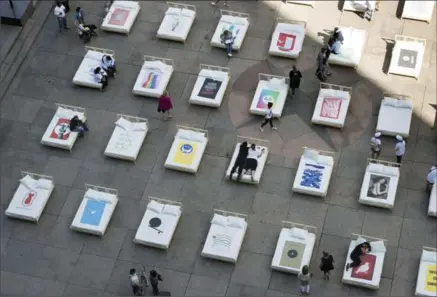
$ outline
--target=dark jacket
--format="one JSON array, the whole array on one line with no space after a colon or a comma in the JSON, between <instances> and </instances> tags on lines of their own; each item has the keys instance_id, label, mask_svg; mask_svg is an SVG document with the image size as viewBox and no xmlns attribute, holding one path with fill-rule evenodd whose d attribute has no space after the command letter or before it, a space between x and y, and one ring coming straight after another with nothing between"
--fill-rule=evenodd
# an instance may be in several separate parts
<instances>
[{"instance_id":1,"label":"dark jacket","mask_svg":"<svg viewBox=\"0 0 437 297\"><path fill-rule=\"evenodd\" d=\"M289 73L290 83L290 87L293 88L299 88L300 84L300 83L302 76L301 72L298 70L291 70Z\"/></svg>"},{"instance_id":2,"label":"dark jacket","mask_svg":"<svg viewBox=\"0 0 437 297\"><path fill-rule=\"evenodd\" d=\"M70 130L73 131L78 127L82 125L82 121L76 116L74 116L70 121Z\"/></svg>"},{"instance_id":3,"label":"dark jacket","mask_svg":"<svg viewBox=\"0 0 437 297\"><path fill-rule=\"evenodd\" d=\"M240 144L239 151L236 162L238 163L242 162L246 162L245 161L247 157L249 148L246 144L245 146Z\"/></svg>"},{"instance_id":4,"label":"dark jacket","mask_svg":"<svg viewBox=\"0 0 437 297\"><path fill-rule=\"evenodd\" d=\"M320 70L324 65L325 63L326 65L326 57L324 53L320 52L317 57L317 66Z\"/></svg>"},{"instance_id":5,"label":"dark jacket","mask_svg":"<svg viewBox=\"0 0 437 297\"><path fill-rule=\"evenodd\" d=\"M370 253L371 249L371 246L369 242L364 242L366 243L363 243L356 246L352 252L350 257L353 259L355 258L359 258L362 254L361 249L362 248L364 244L367 244L369 248L368 248Z\"/></svg>"}]
</instances>

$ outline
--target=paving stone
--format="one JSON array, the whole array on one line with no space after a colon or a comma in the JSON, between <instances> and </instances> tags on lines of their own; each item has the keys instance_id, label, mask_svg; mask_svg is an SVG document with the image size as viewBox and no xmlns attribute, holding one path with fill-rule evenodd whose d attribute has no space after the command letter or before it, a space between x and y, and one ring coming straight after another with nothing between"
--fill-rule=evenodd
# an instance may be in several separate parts
<instances>
[{"instance_id":1,"label":"paving stone","mask_svg":"<svg viewBox=\"0 0 437 297\"><path fill-rule=\"evenodd\" d=\"M105 233L104 237L89 237L87 238L82 251L84 253L96 255L113 259L117 258L123 244L125 236L127 232L127 228L116 228L111 219L111 223Z\"/></svg>"},{"instance_id":2,"label":"paving stone","mask_svg":"<svg viewBox=\"0 0 437 297\"><path fill-rule=\"evenodd\" d=\"M417 275L420 263L421 251L417 250L415 251L399 248L397 253L397 257L394 275L394 279L401 280L404 282L408 282L415 283L417 278Z\"/></svg>"},{"instance_id":3,"label":"paving stone","mask_svg":"<svg viewBox=\"0 0 437 297\"><path fill-rule=\"evenodd\" d=\"M384 239L386 239L388 245L397 246L399 239L403 221L402 217L393 216L378 214L370 212L366 212L362 229L362 234Z\"/></svg>"},{"instance_id":4,"label":"paving stone","mask_svg":"<svg viewBox=\"0 0 437 297\"><path fill-rule=\"evenodd\" d=\"M29 275L36 276L40 275L38 273L39 268L37 264L38 260L42 257L44 248L44 246L40 244L29 242L20 241L11 239L8 244L2 256L2 270L15 273L19 273Z\"/></svg>"},{"instance_id":5,"label":"paving stone","mask_svg":"<svg viewBox=\"0 0 437 297\"><path fill-rule=\"evenodd\" d=\"M25 286L24 296L61 296L67 286L67 283L58 281L48 280L32 277L30 277Z\"/></svg>"},{"instance_id":6,"label":"paving stone","mask_svg":"<svg viewBox=\"0 0 437 297\"><path fill-rule=\"evenodd\" d=\"M399 247L402 248L414 250L420 250L422 246L435 246L435 237L428 235L430 234L434 234L437 232L435 223L432 217L425 221L420 220L413 220L405 217L402 225L401 234L399 242Z\"/></svg>"},{"instance_id":7,"label":"paving stone","mask_svg":"<svg viewBox=\"0 0 437 297\"><path fill-rule=\"evenodd\" d=\"M348 238L351 233L360 233L362 229L363 222L365 217L364 212L352 209L336 206L329 206L324 226L323 233L326 234L339 236Z\"/></svg>"},{"instance_id":8,"label":"paving stone","mask_svg":"<svg viewBox=\"0 0 437 297\"><path fill-rule=\"evenodd\" d=\"M69 284L66 288L62 296L71 296L71 297L80 295L81 296L90 296L88 297L95 296L102 296L103 292L100 290L89 288L87 288L75 285Z\"/></svg>"},{"instance_id":9,"label":"paving stone","mask_svg":"<svg viewBox=\"0 0 437 297\"><path fill-rule=\"evenodd\" d=\"M264 255L273 256L275 251L277 242L281 228L280 226L265 223L261 223L256 221L251 218L248 223L249 225L244 240L241 251L245 251Z\"/></svg>"},{"instance_id":10,"label":"paving stone","mask_svg":"<svg viewBox=\"0 0 437 297\"><path fill-rule=\"evenodd\" d=\"M267 289L269 286L269 282L271 274L270 265L271 261L271 257L269 256L247 252L240 252L239 257L237 262L233 273L231 279L231 283L243 285L255 286ZM250 267L257 267L257 269L250 269Z\"/></svg>"},{"instance_id":11,"label":"paving stone","mask_svg":"<svg viewBox=\"0 0 437 297\"><path fill-rule=\"evenodd\" d=\"M358 179L351 179L343 177L339 177L333 176L330 182L327 199L330 203L335 205L359 209L361 205L358 201L361 190L362 182L364 175L365 167L363 167L362 177Z\"/></svg>"},{"instance_id":12,"label":"paving stone","mask_svg":"<svg viewBox=\"0 0 437 297\"><path fill-rule=\"evenodd\" d=\"M282 196L280 196L258 192L255 197L253 208L253 213L250 218L254 221L279 225L281 221L286 219L289 207L289 199Z\"/></svg>"},{"instance_id":13,"label":"paving stone","mask_svg":"<svg viewBox=\"0 0 437 297\"><path fill-rule=\"evenodd\" d=\"M90 288L103 290L106 286L110 276L111 272L114 267L115 260L107 258L82 253L79 258L74 270L70 276L69 283Z\"/></svg>"},{"instance_id":14,"label":"paving stone","mask_svg":"<svg viewBox=\"0 0 437 297\"><path fill-rule=\"evenodd\" d=\"M413 296L415 293L415 282L407 282L403 280L397 278L393 278L390 296Z\"/></svg>"},{"instance_id":15,"label":"paving stone","mask_svg":"<svg viewBox=\"0 0 437 297\"><path fill-rule=\"evenodd\" d=\"M222 279L229 280L234 268L234 264L215 260L199 256L196 261L193 271L194 275L201 275L211 277L218 279Z\"/></svg>"},{"instance_id":16,"label":"paving stone","mask_svg":"<svg viewBox=\"0 0 437 297\"><path fill-rule=\"evenodd\" d=\"M42 214L38 223L36 224L31 222L13 219L13 229L12 238L24 241L31 242L35 242L45 244L50 237L57 223L57 216L49 214Z\"/></svg>"},{"instance_id":17,"label":"paving stone","mask_svg":"<svg viewBox=\"0 0 437 297\"><path fill-rule=\"evenodd\" d=\"M120 197L119 201L111 219L111 225L115 227L125 228L133 230L136 230L141 222L143 216L146 210L147 202L143 200L139 200L127 199L124 197Z\"/></svg>"},{"instance_id":18,"label":"paving stone","mask_svg":"<svg viewBox=\"0 0 437 297\"><path fill-rule=\"evenodd\" d=\"M292 183L294 179L294 171L291 169L272 166L266 165L264 168L263 174L259 186L260 191L271 194L276 195L280 195L286 197L290 197L291 193Z\"/></svg>"},{"instance_id":19,"label":"paving stone","mask_svg":"<svg viewBox=\"0 0 437 297\"><path fill-rule=\"evenodd\" d=\"M54 177L55 184L59 184L65 186L72 186L82 165L83 162L84 161L70 158L49 157L44 172L46 174Z\"/></svg>"},{"instance_id":20,"label":"paving stone","mask_svg":"<svg viewBox=\"0 0 437 297\"><path fill-rule=\"evenodd\" d=\"M85 234L70 230L70 226L72 221L72 219L59 216L55 226L52 230L50 235L47 241L47 245L54 247L67 249L73 252L79 253L82 249L86 239L86 235Z\"/></svg>"},{"instance_id":21,"label":"paving stone","mask_svg":"<svg viewBox=\"0 0 437 297\"><path fill-rule=\"evenodd\" d=\"M37 100L18 96L14 96L12 97L3 99L1 103L0 102L0 107L1 111L0 116L3 119L5 119L27 123L32 123L42 103L41 100Z\"/></svg>"},{"instance_id":22,"label":"paving stone","mask_svg":"<svg viewBox=\"0 0 437 297\"><path fill-rule=\"evenodd\" d=\"M230 284L227 289L226 296L262 296L266 293L266 289L251 286L235 284Z\"/></svg>"},{"instance_id":23,"label":"paving stone","mask_svg":"<svg viewBox=\"0 0 437 297\"><path fill-rule=\"evenodd\" d=\"M204 296L210 294L214 296L225 296L228 285L227 280L217 280L216 278L204 276L200 276L192 274L185 294L187 296Z\"/></svg>"}]
</instances>

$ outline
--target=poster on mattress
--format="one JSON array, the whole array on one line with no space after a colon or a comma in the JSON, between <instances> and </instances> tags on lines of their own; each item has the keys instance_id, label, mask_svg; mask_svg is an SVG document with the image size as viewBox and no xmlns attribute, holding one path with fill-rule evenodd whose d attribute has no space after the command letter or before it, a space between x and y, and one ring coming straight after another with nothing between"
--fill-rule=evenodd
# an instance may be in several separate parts
<instances>
[{"instance_id":1,"label":"poster on mattress","mask_svg":"<svg viewBox=\"0 0 437 297\"><path fill-rule=\"evenodd\" d=\"M296 242L290 241L285 241L284 246L279 264L282 266L296 269L300 269L301 264L306 245L303 243Z\"/></svg>"},{"instance_id":2,"label":"poster on mattress","mask_svg":"<svg viewBox=\"0 0 437 297\"><path fill-rule=\"evenodd\" d=\"M414 69L416 68L418 52L414 50L406 49L400 49L400 52L398 62L398 66L400 67Z\"/></svg>"},{"instance_id":3,"label":"poster on mattress","mask_svg":"<svg viewBox=\"0 0 437 297\"><path fill-rule=\"evenodd\" d=\"M373 275L376 261L376 255L366 254L362 256L361 265L352 269L351 277L370 281L373 279Z\"/></svg>"},{"instance_id":4,"label":"poster on mattress","mask_svg":"<svg viewBox=\"0 0 437 297\"><path fill-rule=\"evenodd\" d=\"M212 236L213 240L212 247L215 248L223 248L230 249L232 242L232 237L226 234L216 234Z\"/></svg>"},{"instance_id":5,"label":"poster on mattress","mask_svg":"<svg viewBox=\"0 0 437 297\"><path fill-rule=\"evenodd\" d=\"M306 163L305 166L300 184L301 186L310 188L319 189L321 188L321 184L323 175L323 172L326 166L313 164Z\"/></svg>"},{"instance_id":6,"label":"poster on mattress","mask_svg":"<svg viewBox=\"0 0 437 297\"><path fill-rule=\"evenodd\" d=\"M371 174L369 179L369 183L368 187L367 196L371 198L384 199L384 200L388 198L388 194L390 181L390 177L386 176L383 176L375 174Z\"/></svg>"},{"instance_id":7,"label":"poster on mattress","mask_svg":"<svg viewBox=\"0 0 437 297\"><path fill-rule=\"evenodd\" d=\"M233 34L231 35L235 38L239 35L240 31L241 31L239 26L234 24L230 24L232 25L223 25L221 29L221 34L223 34L225 30L227 30Z\"/></svg>"},{"instance_id":8,"label":"poster on mattress","mask_svg":"<svg viewBox=\"0 0 437 297\"><path fill-rule=\"evenodd\" d=\"M262 89L262 90L258 98L257 106L255 106L259 109L266 109L269 102L271 102L273 103L273 107L275 106L279 97L280 93L279 91L268 89Z\"/></svg>"},{"instance_id":9,"label":"poster on mattress","mask_svg":"<svg viewBox=\"0 0 437 297\"><path fill-rule=\"evenodd\" d=\"M154 72L151 72L147 73L146 78L142 86L143 88L150 89L157 89L159 84L159 83L162 73L153 71Z\"/></svg>"},{"instance_id":10,"label":"poster on mattress","mask_svg":"<svg viewBox=\"0 0 437 297\"><path fill-rule=\"evenodd\" d=\"M296 35L289 33L285 33L281 32L278 37L277 42L277 46L280 51L284 51L286 52L293 51L295 46L296 39Z\"/></svg>"},{"instance_id":11,"label":"poster on mattress","mask_svg":"<svg viewBox=\"0 0 437 297\"><path fill-rule=\"evenodd\" d=\"M321 109L320 113L320 117L328 118L333 119L338 119L340 115L341 106L343 101L341 98L329 97L324 97L323 100Z\"/></svg>"},{"instance_id":12,"label":"poster on mattress","mask_svg":"<svg viewBox=\"0 0 437 297\"><path fill-rule=\"evenodd\" d=\"M81 224L85 224L95 226L99 226L106 206L106 202L104 201L95 200L91 199L87 199L87 200L80 222Z\"/></svg>"},{"instance_id":13,"label":"poster on mattress","mask_svg":"<svg viewBox=\"0 0 437 297\"><path fill-rule=\"evenodd\" d=\"M120 151L122 151L130 149L132 146L132 139L131 135L127 132L121 132L115 143L115 148Z\"/></svg>"},{"instance_id":14,"label":"poster on mattress","mask_svg":"<svg viewBox=\"0 0 437 297\"><path fill-rule=\"evenodd\" d=\"M197 144L192 142L180 141L178 145L178 148L174 157L174 163L185 166L192 166L195 156L197 149Z\"/></svg>"},{"instance_id":15,"label":"poster on mattress","mask_svg":"<svg viewBox=\"0 0 437 297\"><path fill-rule=\"evenodd\" d=\"M430 292L436 293L437 291L437 265L433 264L431 264L427 266L426 275L425 291Z\"/></svg>"},{"instance_id":16,"label":"poster on mattress","mask_svg":"<svg viewBox=\"0 0 437 297\"><path fill-rule=\"evenodd\" d=\"M200 97L211 99L215 99L219 91L222 84L222 81L216 80L210 78L206 78L198 94L199 98Z\"/></svg>"},{"instance_id":17,"label":"poster on mattress","mask_svg":"<svg viewBox=\"0 0 437 297\"><path fill-rule=\"evenodd\" d=\"M33 190L29 190L31 191L26 192L23 198L22 202L22 206L25 207L30 207L33 203L37 197L37 192Z\"/></svg>"},{"instance_id":18,"label":"poster on mattress","mask_svg":"<svg viewBox=\"0 0 437 297\"><path fill-rule=\"evenodd\" d=\"M67 140L68 140L71 131L70 130L70 119L59 118L57 122L50 135L50 138L54 139Z\"/></svg>"},{"instance_id":19,"label":"poster on mattress","mask_svg":"<svg viewBox=\"0 0 437 297\"><path fill-rule=\"evenodd\" d=\"M110 17L110 19L108 23L111 25L120 26L124 26L125 23L129 15L130 11L130 10L122 8L115 8Z\"/></svg>"}]
</instances>

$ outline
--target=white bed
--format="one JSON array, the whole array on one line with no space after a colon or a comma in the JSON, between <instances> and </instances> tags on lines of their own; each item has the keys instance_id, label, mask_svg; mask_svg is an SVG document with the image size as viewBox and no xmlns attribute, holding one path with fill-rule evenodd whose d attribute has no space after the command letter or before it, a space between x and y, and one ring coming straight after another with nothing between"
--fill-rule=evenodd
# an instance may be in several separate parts
<instances>
[{"instance_id":1,"label":"white bed","mask_svg":"<svg viewBox=\"0 0 437 297\"><path fill-rule=\"evenodd\" d=\"M278 18L276 26L273 33L269 49L269 54L273 56L278 56L290 58L298 58L303 46L306 30L306 22L300 21L292 21Z\"/></svg>"},{"instance_id":2,"label":"white bed","mask_svg":"<svg viewBox=\"0 0 437 297\"><path fill-rule=\"evenodd\" d=\"M273 102L272 112L273 110L273 117L277 118L281 117L282 113L288 93L289 85L289 78L285 77L267 74L259 73L259 80L256 91L253 98L250 108L250 112L253 114L265 116L266 112L268 102Z\"/></svg>"},{"instance_id":3,"label":"white bed","mask_svg":"<svg viewBox=\"0 0 437 297\"><path fill-rule=\"evenodd\" d=\"M140 150L148 132L148 119L119 114L115 123L115 127L111 137L104 152L106 156L125 160L134 161L136 160Z\"/></svg>"},{"instance_id":4,"label":"white bed","mask_svg":"<svg viewBox=\"0 0 437 297\"><path fill-rule=\"evenodd\" d=\"M5 212L5 216L31 221L37 223L49 199L54 187L53 177L45 175L43 175L27 172L22 172L21 175L20 183L8 207Z\"/></svg>"},{"instance_id":5,"label":"white bed","mask_svg":"<svg viewBox=\"0 0 437 297\"><path fill-rule=\"evenodd\" d=\"M178 202L153 197L149 197L150 201L145 212L141 222L137 230L134 240L135 243L163 249L168 249L182 213L182 205Z\"/></svg>"},{"instance_id":6,"label":"white bed","mask_svg":"<svg viewBox=\"0 0 437 297\"><path fill-rule=\"evenodd\" d=\"M185 42L196 16L196 7L193 5L184 4L167 2L169 8L167 10L159 28L157 34L158 38L171 40Z\"/></svg>"},{"instance_id":7,"label":"white bed","mask_svg":"<svg viewBox=\"0 0 437 297\"><path fill-rule=\"evenodd\" d=\"M436 185L437 183L433 183L435 184L432 187L432 189L430 195L428 209L428 215L430 216L437 217L437 192Z\"/></svg>"},{"instance_id":8,"label":"white bed","mask_svg":"<svg viewBox=\"0 0 437 297\"><path fill-rule=\"evenodd\" d=\"M328 126L339 128L343 128L345 124L352 93L352 88L350 87L336 85L325 83L320 83L320 89L317 101L315 107L311 122L314 124L318 124Z\"/></svg>"},{"instance_id":9,"label":"white bed","mask_svg":"<svg viewBox=\"0 0 437 297\"><path fill-rule=\"evenodd\" d=\"M141 8L139 3L134 1L114 1L105 17L101 26L102 30L128 34L129 33L136 18Z\"/></svg>"},{"instance_id":10,"label":"white bed","mask_svg":"<svg viewBox=\"0 0 437 297\"><path fill-rule=\"evenodd\" d=\"M66 149L71 151L75 143L79 133L70 131L69 125L71 120L74 116L78 116L81 121L86 122L86 112L84 108L60 104L56 104L57 108L56 112L48 126L41 140L41 144L48 146Z\"/></svg>"},{"instance_id":11,"label":"white bed","mask_svg":"<svg viewBox=\"0 0 437 297\"><path fill-rule=\"evenodd\" d=\"M113 50L103 49L92 47L85 46L86 53L80 65L73 78L73 83L77 85L82 86L99 89L102 90L102 84L96 80L94 76L94 72L95 68L102 66L102 59L103 55L111 55L115 60L115 53Z\"/></svg>"},{"instance_id":12,"label":"white bed","mask_svg":"<svg viewBox=\"0 0 437 297\"><path fill-rule=\"evenodd\" d=\"M386 251L386 244L385 240L362 235L352 234L358 238L351 241L347 255L347 258L343 274L342 282L346 284L373 289L378 289L380 284L381 277ZM370 242L371 252L369 252L364 260L364 263L355 269L349 268L346 272L346 265L351 262L350 255L356 246L367 241ZM371 263L374 263L373 270L371 268Z\"/></svg>"},{"instance_id":13,"label":"white bed","mask_svg":"<svg viewBox=\"0 0 437 297\"><path fill-rule=\"evenodd\" d=\"M364 50L364 46L366 42L366 31L361 29L357 29L350 27L341 27L339 28L343 35L344 39L343 43L341 46L338 54L331 53L328 60L329 64L338 65L348 67L358 67Z\"/></svg>"},{"instance_id":14,"label":"white bed","mask_svg":"<svg viewBox=\"0 0 437 297\"><path fill-rule=\"evenodd\" d=\"M373 206L392 209L394 206L400 173L399 164L380 160L369 159L368 162L362 184L359 200L360 203Z\"/></svg>"},{"instance_id":15,"label":"white bed","mask_svg":"<svg viewBox=\"0 0 437 297\"><path fill-rule=\"evenodd\" d=\"M304 147L304 152L300 160L299 165L293 185L292 191L295 192L311 195L325 197L327 194L332 173L334 166L334 159L335 153L308 148Z\"/></svg>"},{"instance_id":16,"label":"white bed","mask_svg":"<svg viewBox=\"0 0 437 297\"><path fill-rule=\"evenodd\" d=\"M411 98L407 96L403 95L395 94L385 94L381 104L378 116L376 131L380 132L384 135L393 136L400 135L405 138L409 136L410 126L411 121L413 113L413 102Z\"/></svg>"},{"instance_id":17,"label":"white bed","mask_svg":"<svg viewBox=\"0 0 437 297\"><path fill-rule=\"evenodd\" d=\"M208 131L200 129L181 126L177 126L178 130L176 134L165 163L165 167L170 169L193 173L197 172L202 158L208 142Z\"/></svg>"},{"instance_id":18,"label":"white bed","mask_svg":"<svg viewBox=\"0 0 437 297\"><path fill-rule=\"evenodd\" d=\"M84 197L78 209L71 225L71 229L77 231L102 236L104 235L112 216L118 201L118 191L116 190L93 185L89 185L85 185L87 191L85 192Z\"/></svg>"},{"instance_id":19,"label":"white bed","mask_svg":"<svg viewBox=\"0 0 437 297\"><path fill-rule=\"evenodd\" d=\"M420 75L426 44L426 40L418 38L396 35L395 38L395 42L391 57L388 73L411 77L418 79Z\"/></svg>"},{"instance_id":20,"label":"white bed","mask_svg":"<svg viewBox=\"0 0 437 297\"><path fill-rule=\"evenodd\" d=\"M144 63L138 76L132 91L134 95L139 95L149 97L159 98L163 94L167 87L174 70L174 64L172 59L169 59L145 55L144 58Z\"/></svg>"},{"instance_id":21,"label":"white bed","mask_svg":"<svg viewBox=\"0 0 437 297\"><path fill-rule=\"evenodd\" d=\"M244 239L248 224L247 223L247 215L224 211L222 210L214 210L214 214L208 234L202 250L201 255L204 257L210 258L227 262L236 263Z\"/></svg>"},{"instance_id":22,"label":"white bed","mask_svg":"<svg viewBox=\"0 0 437 297\"><path fill-rule=\"evenodd\" d=\"M343 11L347 11L362 12L366 11L368 9L374 11L376 7L376 2L375 0L365 1L366 0L357 1L345 0L343 6Z\"/></svg>"},{"instance_id":23,"label":"white bed","mask_svg":"<svg viewBox=\"0 0 437 297\"><path fill-rule=\"evenodd\" d=\"M235 38L232 47L233 50L240 50L246 34L249 27L249 14L225 10L220 10L221 16L219 22L217 26L214 34L211 40L211 46L222 48L226 48L225 44L222 43L220 37L222 33L226 30L230 31Z\"/></svg>"},{"instance_id":24,"label":"white bed","mask_svg":"<svg viewBox=\"0 0 437 297\"><path fill-rule=\"evenodd\" d=\"M281 230L271 264L271 269L294 274L301 272L303 266L310 265L312 255L315 244L317 231L316 227L299 224L292 222L283 221L283 227Z\"/></svg>"},{"instance_id":25,"label":"white bed","mask_svg":"<svg viewBox=\"0 0 437 297\"><path fill-rule=\"evenodd\" d=\"M220 107L230 79L229 72L230 72L229 68L209 65L201 64L199 73L192 91L189 101L190 104L202 105L212 107Z\"/></svg>"},{"instance_id":26,"label":"white bed","mask_svg":"<svg viewBox=\"0 0 437 297\"><path fill-rule=\"evenodd\" d=\"M264 153L259 157L258 161L258 165L252 180L251 175L247 174L245 169L239 181L241 182L253 184L259 184L265 165L267 162L267 158L269 153L268 142L267 140L263 140L252 138L237 136L237 143L234 150L231 161L227 169L226 174L226 178L230 178L232 169L237 159L240 147L240 146L244 141L248 142L248 145L255 143L256 145L256 149L259 153L264 149ZM238 174L238 170L232 175L232 180L237 180Z\"/></svg>"},{"instance_id":27,"label":"white bed","mask_svg":"<svg viewBox=\"0 0 437 297\"><path fill-rule=\"evenodd\" d=\"M285 2L295 4L307 5L310 6L314 8L315 6L316 1L308 0L288 0Z\"/></svg>"},{"instance_id":28,"label":"white bed","mask_svg":"<svg viewBox=\"0 0 437 297\"><path fill-rule=\"evenodd\" d=\"M410 19L429 22L431 21L433 15L435 3L435 1L410 1L406 0L408 1L404 1L404 5L402 14L402 18Z\"/></svg>"},{"instance_id":29,"label":"white bed","mask_svg":"<svg viewBox=\"0 0 437 297\"><path fill-rule=\"evenodd\" d=\"M436 281L437 267L437 251L435 248L423 247L417 279L415 292L415 296L437 296L437 285Z\"/></svg>"}]
</instances>

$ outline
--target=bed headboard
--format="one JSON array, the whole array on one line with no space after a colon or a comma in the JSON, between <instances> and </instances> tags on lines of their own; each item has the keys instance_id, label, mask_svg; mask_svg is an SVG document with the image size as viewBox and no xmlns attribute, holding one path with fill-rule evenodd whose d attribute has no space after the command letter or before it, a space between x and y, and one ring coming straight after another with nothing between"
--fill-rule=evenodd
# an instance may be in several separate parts
<instances>
[{"instance_id":1,"label":"bed headboard","mask_svg":"<svg viewBox=\"0 0 437 297\"><path fill-rule=\"evenodd\" d=\"M399 35L395 35L395 42L399 41L412 42L419 43L423 44L424 49L426 46L426 40L424 39L414 37Z\"/></svg>"},{"instance_id":2,"label":"bed headboard","mask_svg":"<svg viewBox=\"0 0 437 297\"><path fill-rule=\"evenodd\" d=\"M361 237L367 240L370 240L383 241L385 245L387 244L387 240L385 239L374 237L362 234L352 233L351 234L353 239L354 237L355 241L358 237Z\"/></svg>"},{"instance_id":3,"label":"bed headboard","mask_svg":"<svg viewBox=\"0 0 437 297\"><path fill-rule=\"evenodd\" d=\"M117 114L117 120L122 117L130 121L130 122L134 122L139 123L145 122L147 125L148 127L148 119L146 118L138 117L122 114Z\"/></svg>"},{"instance_id":4,"label":"bed headboard","mask_svg":"<svg viewBox=\"0 0 437 297\"><path fill-rule=\"evenodd\" d=\"M400 167L401 164L400 164L393 162L382 160L368 158L368 165L372 163L375 164L381 164L385 166L396 167Z\"/></svg>"},{"instance_id":5,"label":"bed headboard","mask_svg":"<svg viewBox=\"0 0 437 297\"><path fill-rule=\"evenodd\" d=\"M39 174L34 173L25 171L21 171L21 176L24 177L27 175L28 175L33 178L37 180L38 179L43 179L52 180L50 181L54 182L54 180L52 176L45 175Z\"/></svg>"},{"instance_id":6,"label":"bed headboard","mask_svg":"<svg viewBox=\"0 0 437 297\"><path fill-rule=\"evenodd\" d=\"M304 25L302 26L306 29L307 24L306 21L292 20L287 19L278 17L276 20L276 21L277 24L282 23L291 24L300 25Z\"/></svg>"},{"instance_id":7,"label":"bed headboard","mask_svg":"<svg viewBox=\"0 0 437 297\"><path fill-rule=\"evenodd\" d=\"M352 92L352 87L343 86L339 85L332 84L321 82L320 85L320 89L329 89L341 91L348 92L351 96Z\"/></svg>"},{"instance_id":8,"label":"bed headboard","mask_svg":"<svg viewBox=\"0 0 437 297\"><path fill-rule=\"evenodd\" d=\"M248 22L250 19L250 15L247 13L238 12L227 10L220 10L220 12L221 16L225 16L224 15L236 17L247 18Z\"/></svg>"},{"instance_id":9,"label":"bed headboard","mask_svg":"<svg viewBox=\"0 0 437 297\"><path fill-rule=\"evenodd\" d=\"M174 67L174 61L171 59L159 57L154 56L144 55L144 62L151 61L149 62L156 61L160 61L170 66Z\"/></svg>"},{"instance_id":10,"label":"bed headboard","mask_svg":"<svg viewBox=\"0 0 437 297\"><path fill-rule=\"evenodd\" d=\"M217 209L213 209L213 213L214 213L225 216L233 216L242 218L246 220L247 222L248 215L239 213L233 212Z\"/></svg>"},{"instance_id":11,"label":"bed headboard","mask_svg":"<svg viewBox=\"0 0 437 297\"><path fill-rule=\"evenodd\" d=\"M218 71L229 73L230 71L231 70L227 67L225 67L210 65L204 64L200 64L200 70L205 69L207 70Z\"/></svg>"},{"instance_id":12,"label":"bed headboard","mask_svg":"<svg viewBox=\"0 0 437 297\"><path fill-rule=\"evenodd\" d=\"M383 93L383 99L387 97L399 100L412 100L412 97L411 97L407 95L398 94L392 93Z\"/></svg>"},{"instance_id":13,"label":"bed headboard","mask_svg":"<svg viewBox=\"0 0 437 297\"><path fill-rule=\"evenodd\" d=\"M282 221L282 223L284 228L288 228L290 229L294 227L306 230L309 232L316 234L317 234L317 227L309 225L301 224L289 221Z\"/></svg>"},{"instance_id":14,"label":"bed headboard","mask_svg":"<svg viewBox=\"0 0 437 297\"><path fill-rule=\"evenodd\" d=\"M269 146L269 142L270 141L261 139L246 137L237 135L236 137L236 141L237 143L241 143L247 140L248 144L254 143L259 146L266 147L268 148Z\"/></svg>"},{"instance_id":15,"label":"bed headboard","mask_svg":"<svg viewBox=\"0 0 437 297\"><path fill-rule=\"evenodd\" d=\"M168 200L166 199L160 198L149 196L149 201L153 201L151 200L158 202L162 204L166 204L178 206L182 209L182 203L177 201Z\"/></svg>"},{"instance_id":16,"label":"bed headboard","mask_svg":"<svg viewBox=\"0 0 437 297\"><path fill-rule=\"evenodd\" d=\"M424 246L421 248L426 251L435 252L437 252L437 248L430 247Z\"/></svg>"},{"instance_id":17,"label":"bed headboard","mask_svg":"<svg viewBox=\"0 0 437 297\"><path fill-rule=\"evenodd\" d=\"M86 118L86 109L81 107L74 106L62 104L56 103L55 104L57 108L61 107L62 108L71 110L76 112L83 113Z\"/></svg>"},{"instance_id":18,"label":"bed headboard","mask_svg":"<svg viewBox=\"0 0 437 297\"><path fill-rule=\"evenodd\" d=\"M306 149L315 151L319 153L319 155L329 156L335 159L335 154L336 154L335 152L320 150L312 148L304 147L303 146L303 151L307 150Z\"/></svg>"},{"instance_id":19,"label":"bed headboard","mask_svg":"<svg viewBox=\"0 0 437 297\"><path fill-rule=\"evenodd\" d=\"M264 81L268 81L273 78L281 79L285 79L285 83L288 84L289 84L289 77L275 75L262 73L259 73L259 81L264 80Z\"/></svg>"},{"instance_id":20,"label":"bed headboard","mask_svg":"<svg viewBox=\"0 0 437 297\"><path fill-rule=\"evenodd\" d=\"M114 57L115 57L115 51L113 50L100 48L88 46L85 46L85 50L87 51L92 50L90 51L95 51L100 52L104 54L108 54Z\"/></svg>"},{"instance_id":21,"label":"bed headboard","mask_svg":"<svg viewBox=\"0 0 437 297\"><path fill-rule=\"evenodd\" d=\"M180 125L178 125L176 126L179 131L179 129L190 130L196 132L202 133L205 134L205 137L208 138L208 130L192 127Z\"/></svg>"},{"instance_id":22,"label":"bed headboard","mask_svg":"<svg viewBox=\"0 0 437 297\"><path fill-rule=\"evenodd\" d=\"M181 9L186 9L191 10L196 12L196 6L192 5L179 3L171 2L167 2L168 7L171 7Z\"/></svg>"},{"instance_id":23,"label":"bed headboard","mask_svg":"<svg viewBox=\"0 0 437 297\"><path fill-rule=\"evenodd\" d=\"M97 191L106 193L114 195L118 197L118 190L110 188L108 188L100 186L88 184L85 184L86 191L91 189Z\"/></svg>"},{"instance_id":24,"label":"bed headboard","mask_svg":"<svg viewBox=\"0 0 437 297\"><path fill-rule=\"evenodd\" d=\"M123 5L123 1L115 1L117 2L116 5L117 8L121 8L128 9L130 10L135 9L135 8L131 6ZM138 6L139 6L138 2L129 1L134 3ZM114 2L112 5L113 5L116 3Z\"/></svg>"}]
</instances>

